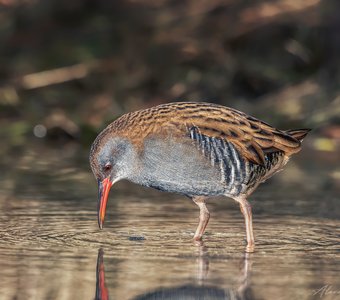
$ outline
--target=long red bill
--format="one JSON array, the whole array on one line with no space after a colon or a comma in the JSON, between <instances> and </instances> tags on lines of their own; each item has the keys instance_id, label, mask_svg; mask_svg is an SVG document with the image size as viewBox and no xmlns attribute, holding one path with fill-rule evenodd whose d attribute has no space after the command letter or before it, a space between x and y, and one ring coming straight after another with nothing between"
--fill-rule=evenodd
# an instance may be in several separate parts
<instances>
[{"instance_id":1,"label":"long red bill","mask_svg":"<svg viewBox=\"0 0 340 300\"><path fill-rule=\"evenodd\" d=\"M103 227L104 219L105 219L106 209L109 193L112 186L112 183L109 178L105 178L102 182L98 181L99 192L98 207L98 224L100 229L104 228Z\"/></svg>"}]
</instances>

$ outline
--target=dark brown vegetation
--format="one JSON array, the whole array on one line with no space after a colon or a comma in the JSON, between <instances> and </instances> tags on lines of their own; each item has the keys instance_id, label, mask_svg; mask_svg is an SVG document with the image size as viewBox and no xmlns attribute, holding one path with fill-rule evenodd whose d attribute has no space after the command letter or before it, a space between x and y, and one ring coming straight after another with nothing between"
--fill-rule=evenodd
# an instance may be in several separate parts
<instances>
[{"instance_id":1,"label":"dark brown vegetation","mask_svg":"<svg viewBox=\"0 0 340 300\"><path fill-rule=\"evenodd\" d=\"M331 138L340 138L340 74L339 70L340 32L339 6L337 0L327 1L313 0L243 1L229 0L199 1L195 0L179 1L162 0L158 1L80 1L0 0L0 101L1 135L11 136L10 143L22 143L33 134L34 126L42 124L42 132L35 133L44 137L44 128L51 139L76 140L88 145L102 126L125 112L167 102L180 101L206 101L227 105L254 115L280 128L309 127L316 128L315 132Z\"/></svg>"}]
</instances>

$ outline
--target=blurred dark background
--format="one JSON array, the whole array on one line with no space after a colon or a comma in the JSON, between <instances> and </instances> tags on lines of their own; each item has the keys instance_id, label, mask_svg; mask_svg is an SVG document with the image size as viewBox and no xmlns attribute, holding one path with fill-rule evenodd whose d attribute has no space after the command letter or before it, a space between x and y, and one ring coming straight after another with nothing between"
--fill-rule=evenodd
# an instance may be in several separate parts
<instances>
[{"instance_id":1,"label":"blurred dark background","mask_svg":"<svg viewBox=\"0 0 340 300\"><path fill-rule=\"evenodd\" d=\"M126 112L163 103L177 101L208 101L234 107L269 122L282 129L298 127L312 127L315 140L309 144L321 151L334 151L339 148L340 126L340 35L339 0L309 0L246 1L226 0L199 1L195 0L178 1L162 0L122 0L118 1L62 0L41 1L37 0L0 0L0 119L3 154L9 147L26 144L27 140L66 143L72 140L87 149L99 130L109 122Z\"/></svg>"}]
</instances>

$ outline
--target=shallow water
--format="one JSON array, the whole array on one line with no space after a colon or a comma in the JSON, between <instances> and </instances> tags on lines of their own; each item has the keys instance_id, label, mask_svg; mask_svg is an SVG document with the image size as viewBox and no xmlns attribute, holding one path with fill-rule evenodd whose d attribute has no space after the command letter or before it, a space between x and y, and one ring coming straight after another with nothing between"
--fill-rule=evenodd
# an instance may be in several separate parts
<instances>
[{"instance_id":1,"label":"shallow water","mask_svg":"<svg viewBox=\"0 0 340 300\"><path fill-rule=\"evenodd\" d=\"M98 230L96 214L97 196L96 184L88 167L87 150L71 144L65 147L35 143L25 149L2 149L0 204L1 209L0 224L0 299L233 299L340 299L340 261L339 180L336 168L339 153L322 154L314 152L306 147L302 153L294 157L285 170L260 187L250 199L253 206L256 253L245 255L245 232L242 215L233 200L225 198L213 198L208 205L211 215L203 245L197 246L191 242L197 223L198 209L189 199L178 195L163 193L124 182L119 183L112 188L104 230Z\"/></svg>"}]
</instances>

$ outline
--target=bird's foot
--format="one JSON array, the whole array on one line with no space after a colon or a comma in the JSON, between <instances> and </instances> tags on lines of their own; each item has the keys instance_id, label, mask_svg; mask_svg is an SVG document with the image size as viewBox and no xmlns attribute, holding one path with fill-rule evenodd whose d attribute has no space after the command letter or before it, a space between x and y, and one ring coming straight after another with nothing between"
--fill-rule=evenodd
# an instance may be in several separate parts
<instances>
[{"instance_id":1,"label":"bird's foot","mask_svg":"<svg viewBox=\"0 0 340 300\"><path fill-rule=\"evenodd\" d=\"M255 250L255 244L251 243L247 244L245 251L247 253L253 253Z\"/></svg>"},{"instance_id":2,"label":"bird's foot","mask_svg":"<svg viewBox=\"0 0 340 300\"><path fill-rule=\"evenodd\" d=\"M203 244L202 236L194 236L193 241L196 246L202 246Z\"/></svg>"}]
</instances>

